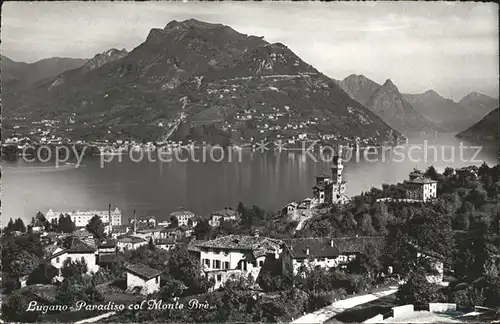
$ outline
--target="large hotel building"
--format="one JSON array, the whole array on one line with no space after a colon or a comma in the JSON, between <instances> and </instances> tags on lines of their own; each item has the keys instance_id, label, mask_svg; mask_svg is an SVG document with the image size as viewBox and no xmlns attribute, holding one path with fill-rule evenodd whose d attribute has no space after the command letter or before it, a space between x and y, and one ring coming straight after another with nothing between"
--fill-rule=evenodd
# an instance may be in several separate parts
<instances>
[{"instance_id":1,"label":"large hotel building","mask_svg":"<svg viewBox=\"0 0 500 324\"><path fill-rule=\"evenodd\" d=\"M117 207L113 210L108 210L102 211L92 210L80 211L78 210L70 212L55 212L50 208L46 215L46 219L50 222L52 222L54 218L57 222L61 214L65 215L69 214L72 220L77 227L81 227L85 226L89 223L90 219L96 215L100 217L103 223L111 223L112 226L121 225L121 219L122 213Z\"/></svg>"}]
</instances>

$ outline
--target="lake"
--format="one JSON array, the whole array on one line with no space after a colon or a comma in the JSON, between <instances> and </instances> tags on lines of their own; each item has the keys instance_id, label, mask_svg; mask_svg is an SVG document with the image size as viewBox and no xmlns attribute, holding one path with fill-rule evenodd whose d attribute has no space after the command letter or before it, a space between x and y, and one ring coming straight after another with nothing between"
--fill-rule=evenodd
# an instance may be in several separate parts
<instances>
[{"instance_id":1,"label":"lake","mask_svg":"<svg viewBox=\"0 0 500 324\"><path fill-rule=\"evenodd\" d=\"M299 151L277 151L255 152L243 150L231 152L231 162L227 153L220 163L208 159L204 162L196 162L188 152L181 152L185 162L174 159L170 162L151 162L146 159L135 163L126 155L119 161L118 156L106 157L111 161L101 166L101 157L92 157L84 160L79 168L68 166L56 168L53 162L26 162L21 159L14 162L3 160L2 207L2 220L5 225L9 218L21 217L25 221L29 221L39 211L45 213L51 208L55 211L70 211L78 209L91 209L106 210L109 203L123 210L122 222L126 223L135 208L138 215L152 215L165 220L170 212L183 208L204 215L225 207L236 207L240 201L247 205L255 204L268 210L277 210L290 201L311 197L316 175L323 173L331 174L328 155L323 162L318 152L314 155ZM445 166L458 167L470 165L479 165L484 161L491 166L498 164L498 147L496 142L484 147L476 154L476 148L460 148L460 141L452 136L441 136L436 138L412 140L407 144L383 152L379 148L376 153L365 154L366 150L361 150L357 159L353 153L351 159L345 162L344 172L348 195L355 195L372 187L381 187L382 183L394 183L404 181L414 167L424 169L433 164L439 171L443 171ZM470 146L475 144L462 141L462 146ZM202 160L198 151L193 158Z\"/></svg>"}]
</instances>

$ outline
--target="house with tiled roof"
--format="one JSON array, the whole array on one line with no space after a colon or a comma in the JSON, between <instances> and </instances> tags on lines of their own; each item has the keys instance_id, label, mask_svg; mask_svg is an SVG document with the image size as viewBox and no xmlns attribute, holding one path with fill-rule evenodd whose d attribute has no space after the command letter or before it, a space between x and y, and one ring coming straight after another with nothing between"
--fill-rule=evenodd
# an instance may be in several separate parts
<instances>
[{"instance_id":1,"label":"house with tiled roof","mask_svg":"<svg viewBox=\"0 0 500 324\"><path fill-rule=\"evenodd\" d=\"M410 199L420 200L424 202L437 198L437 181L430 179L425 177L420 170L415 169L414 171L410 173L409 180L404 180L405 188L405 198Z\"/></svg>"},{"instance_id":2,"label":"house with tiled roof","mask_svg":"<svg viewBox=\"0 0 500 324\"><path fill-rule=\"evenodd\" d=\"M81 261L82 259L87 263L88 273L96 273L99 269L97 262L97 256L98 254L97 249L87 244L78 237L69 237L65 245L56 247L55 249L52 249L46 257L50 264L58 269L62 268L66 259L70 259L72 262Z\"/></svg>"},{"instance_id":3,"label":"house with tiled roof","mask_svg":"<svg viewBox=\"0 0 500 324\"><path fill-rule=\"evenodd\" d=\"M127 274L127 290L132 291L139 291L140 293L145 295L153 293L160 289L160 281L161 271L154 269L148 267L142 264L131 264L129 263L125 265L125 269Z\"/></svg>"},{"instance_id":4,"label":"house with tiled roof","mask_svg":"<svg viewBox=\"0 0 500 324\"><path fill-rule=\"evenodd\" d=\"M220 226L221 222L224 221L235 221L239 220L241 216L239 212L230 208L224 208L224 209L213 212L210 216L209 221L209 225L213 227L217 227Z\"/></svg>"},{"instance_id":5,"label":"house with tiled roof","mask_svg":"<svg viewBox=\"0 0 500 324\"><path fill-rule=\"evenodd\" d=\"M297 273L302 266L311 267L319 266L325 268L342 268L354 260L370 246L381 246L385 243L382 237L357 237L325 238L304 238L284 240L290 249L294 273Z\"/></svg>"},{"instance_id":6,"label":"house with tiled roof","mask_svg":"<svg viewBox=\"0 0 500 324\"><path fill-rule=\"evenodd\" d=\"M129 250L133 250L137 249L142 246L148 244L148 242L146 239L138 237L130 236L126 235L128 236L118 237L116 245L119 251Z\"/></svg>"},{"instance_id":7,"label":"house with tiled roof","mask_svg":"<svg viewBox=\"0 0 500 324\"><path fill-rule=\"evenodd\" d=\"M172 218L176 218L179 226L186 225L184 226L189 226L189 220L196 217L196 214L190 211L186 210L182 210L180 211L173 212L169 215L171 219ZM196 226L196 224L192 224L192 227Z\"/></svg>"},{"instance_id":8,"label":"house with tiled roof","mask_svg":"<svg viewBox=\"0 0 500 324\"><path fill-rule=\"evenodd\" d=\"M217 238L213 240L201 242L196 244L200 251L200 260L204 274L210 278L214 278L215 282L214 290L222 287L226 281L235 276L246 276L250 275L256 280L262 268L266 266L279 267L284 275L289 275L292 271L291 259L289 255L289 251L283 241L271 238L256 236L230 235Z\"/></svg>"},{"instance_id":9,"label":"house with tiled roof","mask_svg":"<svg viewBox=\"0 0 500 324\"><path fill-rule=\"evenodd\" d=\"M161 249L169 251L174 249L176 247L176 243L175 240L171 239L156 239L154 243L156 247Z\"/></svg>"}]
</instances>

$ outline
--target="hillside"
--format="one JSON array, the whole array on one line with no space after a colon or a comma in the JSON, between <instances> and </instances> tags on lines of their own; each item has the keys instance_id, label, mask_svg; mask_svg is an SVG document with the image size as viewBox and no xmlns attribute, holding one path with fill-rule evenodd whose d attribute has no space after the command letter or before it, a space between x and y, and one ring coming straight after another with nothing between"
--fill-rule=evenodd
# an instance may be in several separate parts
<instances>
[{"instance_id":1,"label":"hillside","mask_svg":"<svg viewBox=\"0 0 500 324\"><path fill-rule=\"evenodd\" d=\"M381 141L392 140L399 136L375 114L351 98L333 81L302 60L283 44L271 44L259 37L242 34L227 26L190 19L182 22L172 21L162 29L152 29L144 42L127 54L114 60L90 69L83 68L67 71L55 77L39 82L21 94L5 97L5 114L12 117L22 115L33 121L43 118L56 119L64 126L71 119L75 121L70 128L72 138L128 137L141 139L194 138L205 139L207 133L214 133L225 140L246 141L252 138L271 138L278 135L289 136L308 132L334 134L339 138L359 138Z\"/></svg>"},{"instance_id":2,"label":"hillside","mask_svg":"<svg viewBox=\"0 0 500 324\"><path fill-rule=\"evenodd\" d=\"M458 103L454 102L453 100L444 98L434 91L430 90L421 94L405 94L404 97L411 105L425 117L433 122L445 131L452 132L459 132L466 129L480 120L489 112L498 106L498 101L493 98L475 93L471 93Z\"/></svg>"},{"instance_id":3,"label":"hillside","mask_svg":"<svg viewBox=\"0 0 500 324\"><path fill-rule=\"evenodd\" d=\"M499 136L499 108L497 108L491 112L487 115L480 121L466 130L458 134L457 137L466 139L477 140L498 140Z\"/></svg>"},{"instance_id":4,"label":"hillside","mask_svg":"<svg viewBox=\"0 0 500 324\"><path fill-rule=\"evenodd\" d=\"M390 126L397 131L404 133L412 133L424 131L426 132L438 130L440 129L412 107L404 98L392 81L388 80L382 85L371 80L362 75L350 75L340 82L341 87L354 99L358 101L380 117Z\"/></svg>"}]
</instances>

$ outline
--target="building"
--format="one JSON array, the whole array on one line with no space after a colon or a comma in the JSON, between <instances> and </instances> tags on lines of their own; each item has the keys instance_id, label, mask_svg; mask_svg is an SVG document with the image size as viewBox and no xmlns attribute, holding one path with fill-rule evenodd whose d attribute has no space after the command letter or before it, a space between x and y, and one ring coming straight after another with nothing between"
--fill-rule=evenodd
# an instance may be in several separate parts
<instances>
[{"instance_id":1,"label":"building","mask_svg":"<svg viewBox=\"0 0 500 324\"><path fill-rule=\"evenodd\" d=\"M154 243L157 248L163 249L168 251L173 250L176 246L175 240L169 239L157 239Z\"/></svg>"},{"instance_id":2,"label":"building","mask_svg":"<svg viewBox=\"0 0 500 324\"><path fill-rule=\"evenodd\" d=\"M422 173L418 170L414 170L410 175L410 179L405 181L405 195L407 199L411 199L420 200L424 202L437 198L437 181L424 177Z\"/></svg>"},{"instance_id":3,"label":"building","mask_svg":"<svg viewBox=\"0 0 500 324\"><path fill-rule=\"evenodd\" d=\"M215 281L214 289L220 288L228 280L234 277L242 276L247 277L250 275L256 280L262 268L266 266L273 268L279 267L284 275L290 275L293 271L288 247L280 240L257 236L229 235L212 240L198 243L196 245L200 251L200 260L204 274L209 278L213 278Z\"/></svg>"},{"instance_id":4,"label":"building","mask_svg":"<svg viewBox=\"0 0 500 324\"><path fill-rule=\"evenodd\" d=\"M240 213L230 208L225 208L223 209L215 212L210 215L209 224L209 225L213 227L217 227L220 226L221 222L224 221L234 221L239 220L241 216Z\"/></svg>"},{"instance_id":5,"label":"building","mask_svg":"<svg viewBox=\"0 0 500 324\"><path fill-rule=\"evenodd\" d=\"M170 218L176 218L178 222L178 226L188 226L190 225L188 221L196 216L193 212L189 211L178 211L170 214ZM192 227L196 226L196 224L191 224Z\"/></svg>"},{"instance_id":6,"label":"building","mask_svg":"<svg viewBox=\"0 0 500 324\"><path fill-rule=\"evenodd\" d=\"M345 193L346 193L346 181L344 181L342 176L343 170L343 165L341 155L341 150L339 150L339 154L333 158L332 174L332 178L325 176L316 176L316 185L312 188L313 190L314 200L314 204L332 203L333 204L345 204L349 200Z\"/></svg>"},{"instance_id":7,"label":"building","mask_svg":"<svg viewBox=\"0 0 500 324\"><path fill-rule=\"evenodd\" d=\"M58 246L52 249L53 250L48 249L46 250L50 251L47 258L51 265L58 269L62 268L66 259L70 259L72 262L81 261L82 259L87 263L88 273L96 273L99 269L97 262L97 257L98 253L96 249L90 246L78 238L76 237L69 237L67 246Z\"/></svg>"},{"instance_id":8,"label":"building","mask_svg":"<svg viewBox=\"0 0 500 324\"><path fill-rule=\"evenodd\" d=\"M114 210L110 210L102 211L94 210L80 211L78 210L70 212L56 212L51 209L50 208L45 217L50 223L58 221L61 214L66 215L66 214L70 215L72 221L78 227L83 227L87 225L92 217L96 215L100 217L103 223L111 223L112 226L121 225L121 220L122 214L117 206Z\"/></svg>"},{"instance_id":9,"label":"building","mask_svg":"<svg viewBox=\"0 0 500 324\"><path fill-rule=\"evenodd\" d=\"M125 236L127 237L122 237L117 239L117 243L116 245L119 251L129 250L133 250L137 249L142 246L148 244L148 241L142 238L130 236Z\"/></svg>"},{"instance_id":10,"label":"building","mask_svg":"<svg viewBox=\"0 0 500 324\"><path fill-rule=\"evenodd\" d=\"M120 225L116 226L113 226L111 232L111 236L114 240L115 239L119 236L121 236L126 234L132 229L128 226L126 225Z\"/></svg>"},{"instance_id":11,"label":"building","mask_svg":"<svg viewBox=\"0 0 500 324\"><path fill-rule=\"evenodd\" d=\"M98 243L97 246L98 253L98 257L97 261L99 265L108 265L114 262L116 262L117 250L117 245L115 240L106 240Z\"/></svg>"},{"instance_id":12,"label":"building","mask_svg":"<svg viewBox=\"0 0 500 324\"><path fill-rule=\"evenodd\" d=\"M135 222L137 222L138 226L140 224L145 224L152 227L155 227L157 224L156 218L153 216L139 216L139 217L131 219L130 222L132 224Z\"/></svg>"},{"instance_id":13,"label":"building","mask_svg":"<svg viewBox=\"0 0 500 324\"><path fill-rule=\"evenodd\" d=\"M126 264L125 267L127 275L127 290L132 291L138 291L142 294L146 295L159 291L160 287L160 281L161 271L153 269L141 264Z\"/></svg>"},{"instance_id":14,"label":"building","mask_svg":"<svg viewBox=\"0 0 500 324\"><path fill-rule=\"evenodd\" d=\"M372 245L382 246L384 242L383 237L345 237L343 238L307 238L284 240L290 249L293 268L295 275L303 265L309 268L318 266L324 268L342 268L357 258L360 254L364 252L367 246Z\"/></svg>"}]
</instances>

